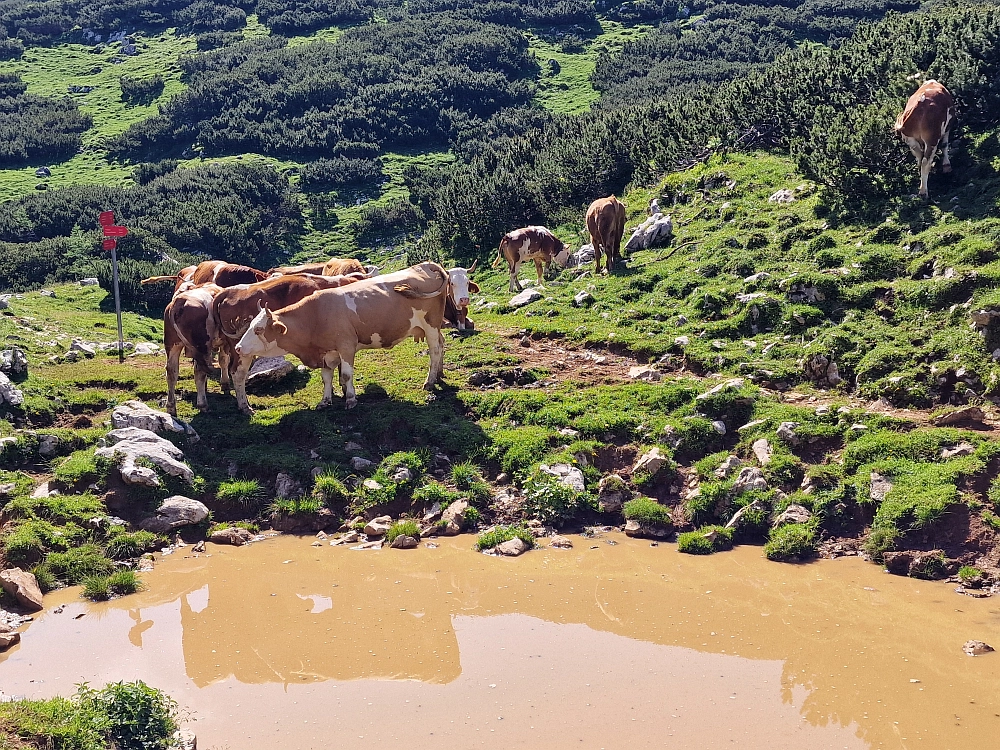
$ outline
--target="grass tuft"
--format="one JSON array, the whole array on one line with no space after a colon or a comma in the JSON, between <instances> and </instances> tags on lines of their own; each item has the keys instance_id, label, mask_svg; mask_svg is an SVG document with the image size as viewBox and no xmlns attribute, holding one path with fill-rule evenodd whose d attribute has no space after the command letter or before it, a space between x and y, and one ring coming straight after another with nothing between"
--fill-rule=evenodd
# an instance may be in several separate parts
<instances>
[{"instance_id":1,"label":"grass tuft","mask_svg":"<svg viewBox=\"0 0 1000 750\"><path fill-rule=\"evenodd\" d=\"M684 553L706 555L732 548L733 530L718 526L706 526L697 530L680 534L677 539L678 551Z\"/></svg>"},{"instance_id":2,"label":"grass tuft","mask_svg":"<svg viewBox=\"0 0 1000 750\"><path fill-rule=\"evenodd\" d=\"M391 545L394 540L401 536L411 536L419 541L420 537L420 531L416 522L409 519L398 521L392 525L385 535L384 542L387 545Z\"/></svg>"},{"instance_id":3,"label":"grass tuft","mask_svg":"<svg viewBox=\"0 0 1000 750\"><path fill-rule=\"evenodd\" d=\"M518 537L532 549L535 545L534 537L527 527L520 525L500 525L479 534L476 545L479 551L493 548L500 544Z\"/></svg>"}]
</instances>

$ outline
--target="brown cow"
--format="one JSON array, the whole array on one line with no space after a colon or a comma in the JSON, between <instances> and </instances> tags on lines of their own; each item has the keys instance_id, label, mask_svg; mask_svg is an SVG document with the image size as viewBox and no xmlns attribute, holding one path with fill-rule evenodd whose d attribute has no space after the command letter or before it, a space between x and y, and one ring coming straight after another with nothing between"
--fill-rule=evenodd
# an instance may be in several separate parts
<instances>
[{"instance_id":1,"label":"brown cow","mask_svg":"<svg viewBox=\"0 0 1000 750\"><path fill-rule=\"evenodd\" d=\"M268 273L246 266L228 263L224 261L211 260L202 262L194 267L189 266L174 275L150 277L141 281L142 285L162 281L175 281L175 296L181 289L182 285L189 284L188 288L205 284L214 284L224 288L238 284L246 284L258 282L268 278Z\"/></svg>"},{"instance_id":2,"label":"brown cow","mask_svg":"<svg viewBox=\"0 0 1000 750\"><path fill-rule=\"evenodd\" d=\"M910 148L917 161L920 174L919 196L928 199L928 178L939 144L943 150L942 167L944 173L951 172L949 149L949 130L955 115L955 101L948 89L935 80L929 80L919 87L915 93L909 98L903 111L896 120L894 130Z\"/></svg>"},{"instance_id":3,"label":"brown cow","mask_svg":"<svg viewBox=\"0 0 1000 750\"><path fill-rule=\"evenodd\" d=\"M427 339L431 365L424 386L429 390L443 375L444 338L441 333L445 304L450 285L448 272L437 263L425 262L401 271L356 282L345 287L320 291L286 308L273 312L266 308L260 311L236 347L240 356L280 356L287 353L295 354L307 367L322 368L325 392L319 408L331 405L333 369L338 367L347 409L353 408L357 402L353 381L355 353L360 349L391 348L411 336L418 340Z\"/></svg>"},{"instance_id":4,"label":"brown cow","mask_svg":"<svg viewBox=\"0 0 1000 750\"><path fill-rule=\"evenodd\" d=\"M368 275L366 268L358 260L349 258L343 259L331 258L325 265L321 275L330 276L334 276L358 273Z\"/></svg>"},{"instance_id":5,"label":"brown cow","mask_svg":"<svg viewBox=\"0 0 1000 750\"><path fill-rule=\"evenodd\" d=\"M195 378L197 393L196 406L202 410L207 409L207 379L212 367L212 359L218 340L212 312L212 301L222 288L213 284L206 284L176 294L166 308L164 314L164 347L167 359L166 372L168 393L167 408L171 415L176 416L176 386L178 377L180 355L183 350L194 360ZM228 382L228 368L223 366L223 383Z\"/></svg>"},{"instance_id":6,"label":"brown cow","mask_svg":"<svg viewBox=\"0 0 1000 750\"><path fill-rule=\"evenodd\" d=\"M470 300L470 293L480 293L480 287L469 279L469 275L474 271L478 260L468 269L460 267L448 269L450 288L444 315L445 323L461 331L475 328L473 321L468 318L468 308Z\"/></svg>"},{"instance_id":7,"label":"brown cow","mask_svg":"<svg viewBox=\"0 0 1000 750\"><path fill-rule=\"evenodd\" d=\"M566 267L570 254L569 245L562 242L547 228L540 226L531 226L515 230L505 235L499 243L498 256L492 266L496 267L505 259L507 263L510 275L509 288L510 292L523 291L517 276L520 265L530 259L534 261L538 287L543 285L543 268L547 269L553 259L561 267Z\"/></svg>"},{"instance_id":8,"label":"brown cow","mask_svg":"<svg viewBox=\"0 0 1000 750\"><path fill-rule=\"evenodd\" d=\"M276 275L306 274L322 275L324 269L328 262L317 262L293 266L287 266L273 267L267 271L268 276L272 277Z\"/></svg>"},{"instance_id":9,"label":"brown cow","mask_svg":"<svg viewBox=\"0 0 1000 750\"><path fill-rule=\"evenodd\" d=\"M587 228L590 234L595 256L595 274L601 274L601 260L602 250L605 255L607 268L609 272L620 258L620 247L625 225L625 206L613 195L595 200L590 206L586 215Z\"/></svg>"},{"instance_id":10,"label":"brown cow","mask_svg":"<svg viewBox=\"0 0 1000 750\"><path fill-rule=\"evenodd\" d=\"M292 274L272 278L260 283L231 287L224 290L215 297L212 307L214 322L221 339L220 363L226 359L240 410L248 414L253 414L246 395L246 383L249 372L255 358L249 355L241 356L235 351L235 345L246 332L251 322L264 306L273 310L287 307L320 290L340 287L365 278L362 273L344 276L323 276L311 274Z\"/></svg>"}]
</instances>

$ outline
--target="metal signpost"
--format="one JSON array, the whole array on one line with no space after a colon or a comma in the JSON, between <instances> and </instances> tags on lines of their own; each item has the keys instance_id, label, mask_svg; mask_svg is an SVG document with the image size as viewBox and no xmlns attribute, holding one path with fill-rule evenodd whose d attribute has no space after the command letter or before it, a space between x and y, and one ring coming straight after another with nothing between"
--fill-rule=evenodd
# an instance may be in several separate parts
<instances>
[{"instance_id":1,"label":"metal signpost","mask_svg":"<svg viewBox=\"0 0 1000 750\"><path fill-rule=\"evenodd\" d=\"M118 238L127 236L128 231L126 227L114 225L114 211L106 211L99 214L99 222L103 229L104 240L102 245L104 250L111 252L113 277L113 287L117 320L118 343L119 349L119 362L124 363L124 346L120 300L118 263L116 250Z\"/></svg>"}]
</instances>

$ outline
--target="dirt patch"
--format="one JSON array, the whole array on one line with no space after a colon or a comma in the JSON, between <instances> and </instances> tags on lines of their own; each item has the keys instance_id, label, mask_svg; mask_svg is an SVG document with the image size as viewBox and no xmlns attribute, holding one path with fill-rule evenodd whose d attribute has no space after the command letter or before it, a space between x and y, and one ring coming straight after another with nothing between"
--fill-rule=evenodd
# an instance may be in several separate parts
<instances>
[{"instance_id":1,"label":"dirt patch","mask_svg":"<svg viewBox=\"0 0 1000 750\"><path fill-rule=\"evenodd\" d=\"M606 351L568 347L557 341L544 340L530 340L530 346L515 345L509 352L521 360L520 367L526 370L545 370L548 374L538 382L551 383L570 381L590 385L613 384L631 380L629 373L631 368L643 366L636 359Z\"/></svg>"}]
</instances>

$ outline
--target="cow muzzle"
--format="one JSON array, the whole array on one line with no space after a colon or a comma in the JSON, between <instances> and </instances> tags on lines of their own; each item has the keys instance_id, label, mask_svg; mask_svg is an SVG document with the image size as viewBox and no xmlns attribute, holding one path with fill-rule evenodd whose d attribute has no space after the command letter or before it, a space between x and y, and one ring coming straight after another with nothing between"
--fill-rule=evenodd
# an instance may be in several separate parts
<instances>
[{"instance_id":1,"label":"cow muzzle","mask_svg":"<svg viewBox=\"0 0 1000 750\"><path fill-rule=\"evenodd\" d=\"M238 355L242 355L243 352L242 345L238 343L234 346L235 350Z\"/></svg>"},{"instance_id":2,"label":"cow muzzle","mask_svg":"<svg viewBox=\"0 0 1000 750\"><path fill-rule=\"evenodd\" d=\"M458 300L458 302L459 306L464 307L468 307L468 306L470 302L470 298L468 297L463 297Z\"/></svg>"}]
</instances>

